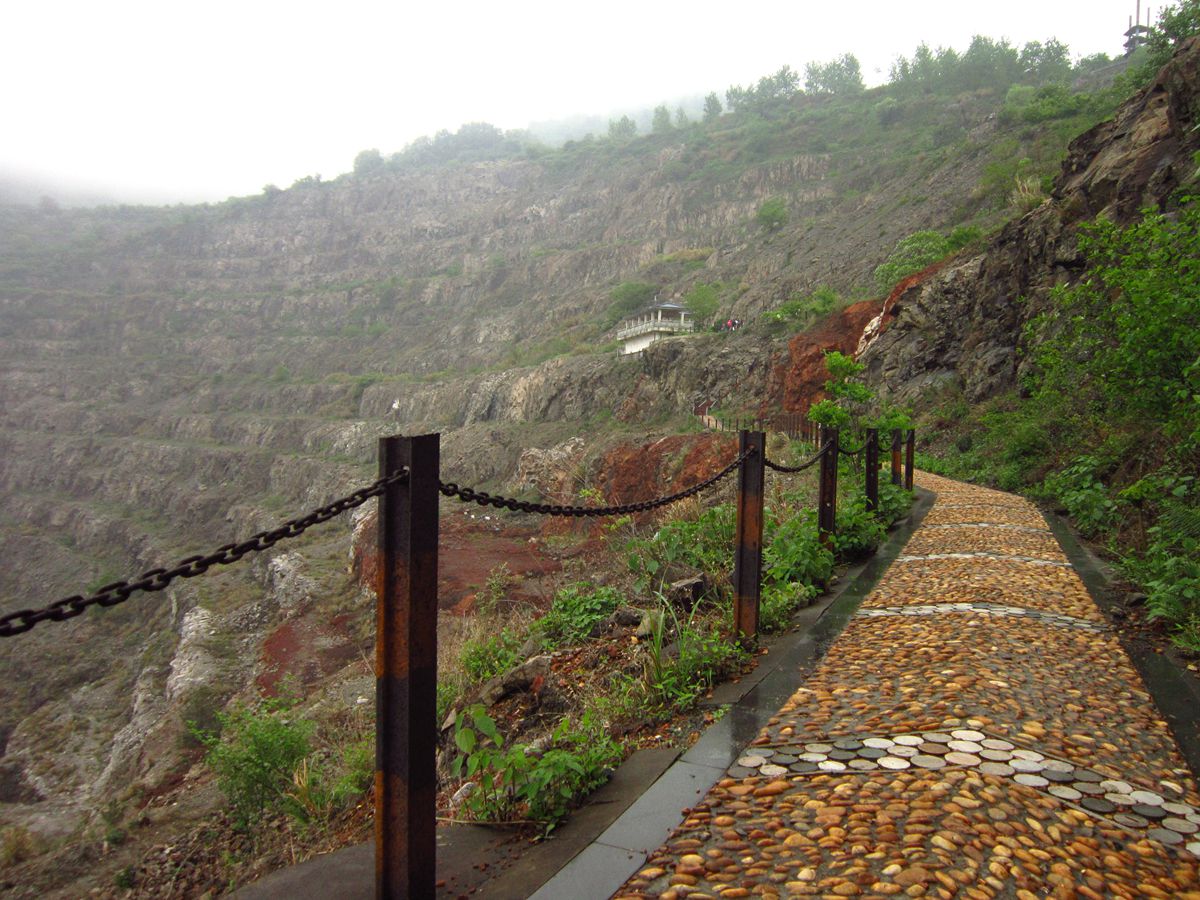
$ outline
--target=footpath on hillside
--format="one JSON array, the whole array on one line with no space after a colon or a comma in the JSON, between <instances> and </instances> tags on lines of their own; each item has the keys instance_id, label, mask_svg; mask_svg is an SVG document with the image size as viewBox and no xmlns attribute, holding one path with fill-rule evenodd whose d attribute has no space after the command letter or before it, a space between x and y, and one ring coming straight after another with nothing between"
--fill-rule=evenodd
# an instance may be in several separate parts
<instances>
[{"instance_id":1,"label":"footpath on hillside","mask_svg":"<svg viewBox=\"0 0 1200 900\"><path fill-rule=\"evenodd\" d=\"M647 855L628 851L625 872L604 889L582 888L588 857L612 860L623 841L622 819L536 893L538 897L615 896L625 898L781 897L1094 898L1200 898L1200 798L1195 780L1129 659L1037 509L1019 497L920 473L918 484L936 493L936 501L911 539L808 677L794 676L791 695L691 807L665 842Z\"/></svg>"}]
</instances>

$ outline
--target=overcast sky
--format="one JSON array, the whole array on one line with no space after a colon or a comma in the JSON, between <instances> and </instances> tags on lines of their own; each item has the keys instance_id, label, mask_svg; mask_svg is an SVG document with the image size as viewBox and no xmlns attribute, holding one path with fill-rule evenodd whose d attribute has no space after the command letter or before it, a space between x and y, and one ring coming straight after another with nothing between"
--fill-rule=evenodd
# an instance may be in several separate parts
<instances>
[{"instance_id":1,"label":"overcast sky","mask_svg":"<svg viewBox=\"0 0 1200 900\"><path fill-rule=\"evenodd\" d=\"M122 200L170 202L220 199L259 192L267 182L286 187L299 177L320 173L326 180L350 169L357 151L374 147L391 154L419 135L482 120L510 130L546 119L640 107L754 81L788 63L802 74L804 64L851 52L859 58L867 84L884 82L891 62L923 42L964 49L974 33L1021 42L1058 37L1077 55L1119 54L1135 0L1045 0L816 3L780 0L615 0L590 6L563 2L433 2L349 0L319 4L296 0L208 0L200 4L162 0L12 0L0 15L0 82L5 86L0 139L0 173L22 171L77 185L101 186Z\"/></svg>"}]
</instances>

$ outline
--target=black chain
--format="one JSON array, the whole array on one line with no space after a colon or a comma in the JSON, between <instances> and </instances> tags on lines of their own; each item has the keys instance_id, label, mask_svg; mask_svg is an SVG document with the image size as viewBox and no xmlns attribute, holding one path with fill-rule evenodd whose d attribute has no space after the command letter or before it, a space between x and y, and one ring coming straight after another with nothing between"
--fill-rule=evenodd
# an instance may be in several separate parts
<instances>
[{"instance_id":1,"label":"black chain","mask_svg":"<svg viewBox=\"0 0 1200 900\"><path fill-rule=\"evenodd\" d=\"M774 462L768 458L764 458L764 462L766 466L778 472L788 474L792 474L801 472L811 467L821 460L832 447L832 442L826 442L821 448L812 458L804 463L794 467L784 466Z\"/></svg>"},{"instance_id":2,"label":"black chain","mask_svg":"<svg viewBox=\"0 0 1200 900\"><path fill-rule=\"evenodd\" d=\"M212 566L232 564L248 554L266 550L281 540L297 537L313 526L325 522L382 494L388 485L405 481L408 477L408 468L397 472L274 529L257 533L245 541L226 544L210 554L187 557L168 570L161 568L149 570L133 581L118 581L104 586L91 596L74 595L57 601L39 610L20 610L0 617L0 637L14 636L28 631L42 621L64 621L81 615L91 606L111 607L126 601L134 592L160 592L177 578L189 578L202 574Z\"/></svg>"},{"instance_id":3,"label":"black chain","mask_svg":"<svg viewBox=\"0 0 1200 900\"><path fill-rule=\"evenodd\" d=\"M844 447L839 446L839 453L847 455L847 456L856 457L860 456L867 448L866 444L865 444L856 450L850 450Z\"/></svg>"},{"instance_id":4,"label":"black chain","mask_svg":"<svg viewBox=\"0 0 1200 900\"><path fill-rule=\"evenodd\" d=\"M470 488L463 488L454 483L440 483L439 487L442 494L448 497L456 497L463 502L474 502L480 505L557 517L601 517L622 515L653 510L698 494L719 482L740 466L747 458L757 451L751 448L741 454L722 470L706 480L677 493L651 500L605 507L564 506L522 501L493 495Z\"/></svg>"}]
</instances>

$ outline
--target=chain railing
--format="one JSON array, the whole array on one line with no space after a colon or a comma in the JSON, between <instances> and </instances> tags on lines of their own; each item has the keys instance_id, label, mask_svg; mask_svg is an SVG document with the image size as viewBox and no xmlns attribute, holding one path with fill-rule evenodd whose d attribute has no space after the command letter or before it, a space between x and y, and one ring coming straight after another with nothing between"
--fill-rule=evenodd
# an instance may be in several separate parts
<instances>
[{"instance_id":1,"label":"chain railing","mask_svg":"<svg viewBox=\"0 0 1200 900\"><path fill-rule=\"evenodd\" d=\"M171 584L262 551L378 497L379 576L377 590L376 671L376 897L430 897L434 895L436 802L436 732L430 727L436 708L438 525L439 495L494 508L554 517L609 517L649 512L707 491L735 472L739 472L733 572L735 633L745 642L756 639L761 584L764 470L793 475L819 464L818 529L822 542L831 543L835 528L839 441L837 429L824 428L812 436L820 450L800 465L787 466L766 458L764 431L741 430L737 457L708 478L677 492L647 500L599 507L546 504L505 497L439 480L440 435L381 438L379 478L374 483L272 529L223 546L209 554L187 557L171 568L151 569L135 579L112 582L89 596L73 595L41 609L23 609L0 617L0 638L26 633L43 621L64 621L81 615L93 606L112 607L136 593L161 591ZM877 510L878 436L873 428L854 455L866 453L867 508ZM901 431L892 434L892 481L900 484ZM914 433L909 431L904 483L911 489Z\"/></svg>"},{"instance_id":2,"label":"chain railing","mask_svg":"<svg viewBox=\"0 0 1200 900\"><path fill-rule=\"evenodd\" d=\"M401 471L301 516L288 521L277 528L260 532L243 541L225 544L209 554L189 556L169 568L150 569L133 580L116 581L101 587L90 596L74 595L61 599L41 609L22 609L0 617L0 638L26 633L42 621L64 621L80 616L91 606L112 607L124 602L137 592L159 592L176 580L195 577L215 566L228 565L238 561L248 554L264 551L282 540L298 537L311 527L326 522L374 497L382 495L387 486L407 478L407 471Z\"/></svg>"}]
</instances>

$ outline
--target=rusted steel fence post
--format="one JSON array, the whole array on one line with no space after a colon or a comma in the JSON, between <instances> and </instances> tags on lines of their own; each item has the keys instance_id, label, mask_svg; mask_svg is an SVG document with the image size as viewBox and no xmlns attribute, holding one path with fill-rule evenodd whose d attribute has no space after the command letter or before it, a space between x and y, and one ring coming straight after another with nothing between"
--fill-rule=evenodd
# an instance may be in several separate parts
<instances>
[{"instance_id":1,"label":"rusted steel fence post","mask_svg":"<svg viewBox=\"0 0 1200 900\"><path fill-rule=\"evenodd\" d=\"M838 430L824 425L820 430L821 444L829 448L821 458L818 506L818 525L819 537L823 545L830 546L836 527L836 505L839 440Z\"/></svg>"},{"instance_id":2,"label":"rusted steel fence post","mask_svg":"<svg viewBox=\"0 0 1200 900\"><path fill-rule=\"evenodd\" d=\"M909 429L907 433L905 444L905 463L904 486L906 490L913 491L914 478L915 429Z\"/></svg>"},{"instance_id":3,"label":"rusted steel fence post","mask_svg":"<svg viewBox=\"0 0 1200 900\"><path fill-rule=\"evenodd\" d=\"M389 485L380 500L378 527L379 568L376 651L375 896L378 900L434 898L436 874L436 699L438 520L440 435L381 438L379 446L380 476L388 476L407 466L408 480Z\"/></svg>"},{"instance_id":4,"label":"rusted steel fence post","mask_svg":"<svg viewBox=\"0 0 1200 900\"><path fill-rule=\"evenodd\" d=\"M734 630L743 642L751 642L757 639L762 563L763 502L765 443L765 433L742 430L740 434L739 454L755 451L740 465L735 538L735 556L733 577L735 594L734 603Z\"/></svg>"},{"instance_id":5,"label":"rusted steel fence post","mask_svg":"<svg viewBox=\"0 0 1200 900\"><path fill-rule=\"evenodd\" d=\"M867 429L865 443L865 479L866 507L868 512L874 513L878 511L879 503L878 481L879 463L878 429Z\"/></svg>"},{"instance_id":6,"label":"rusted steel fence post","mask_svg":"<svg viewBox=\"0 0 1200 900\"><path fill-rule=\"evenodd\" d=\"M894 429L892 433L891 456L891 478L892 484L899 486L902 484L901 450L901 429Z\"/></svg>"}]
</instances>

